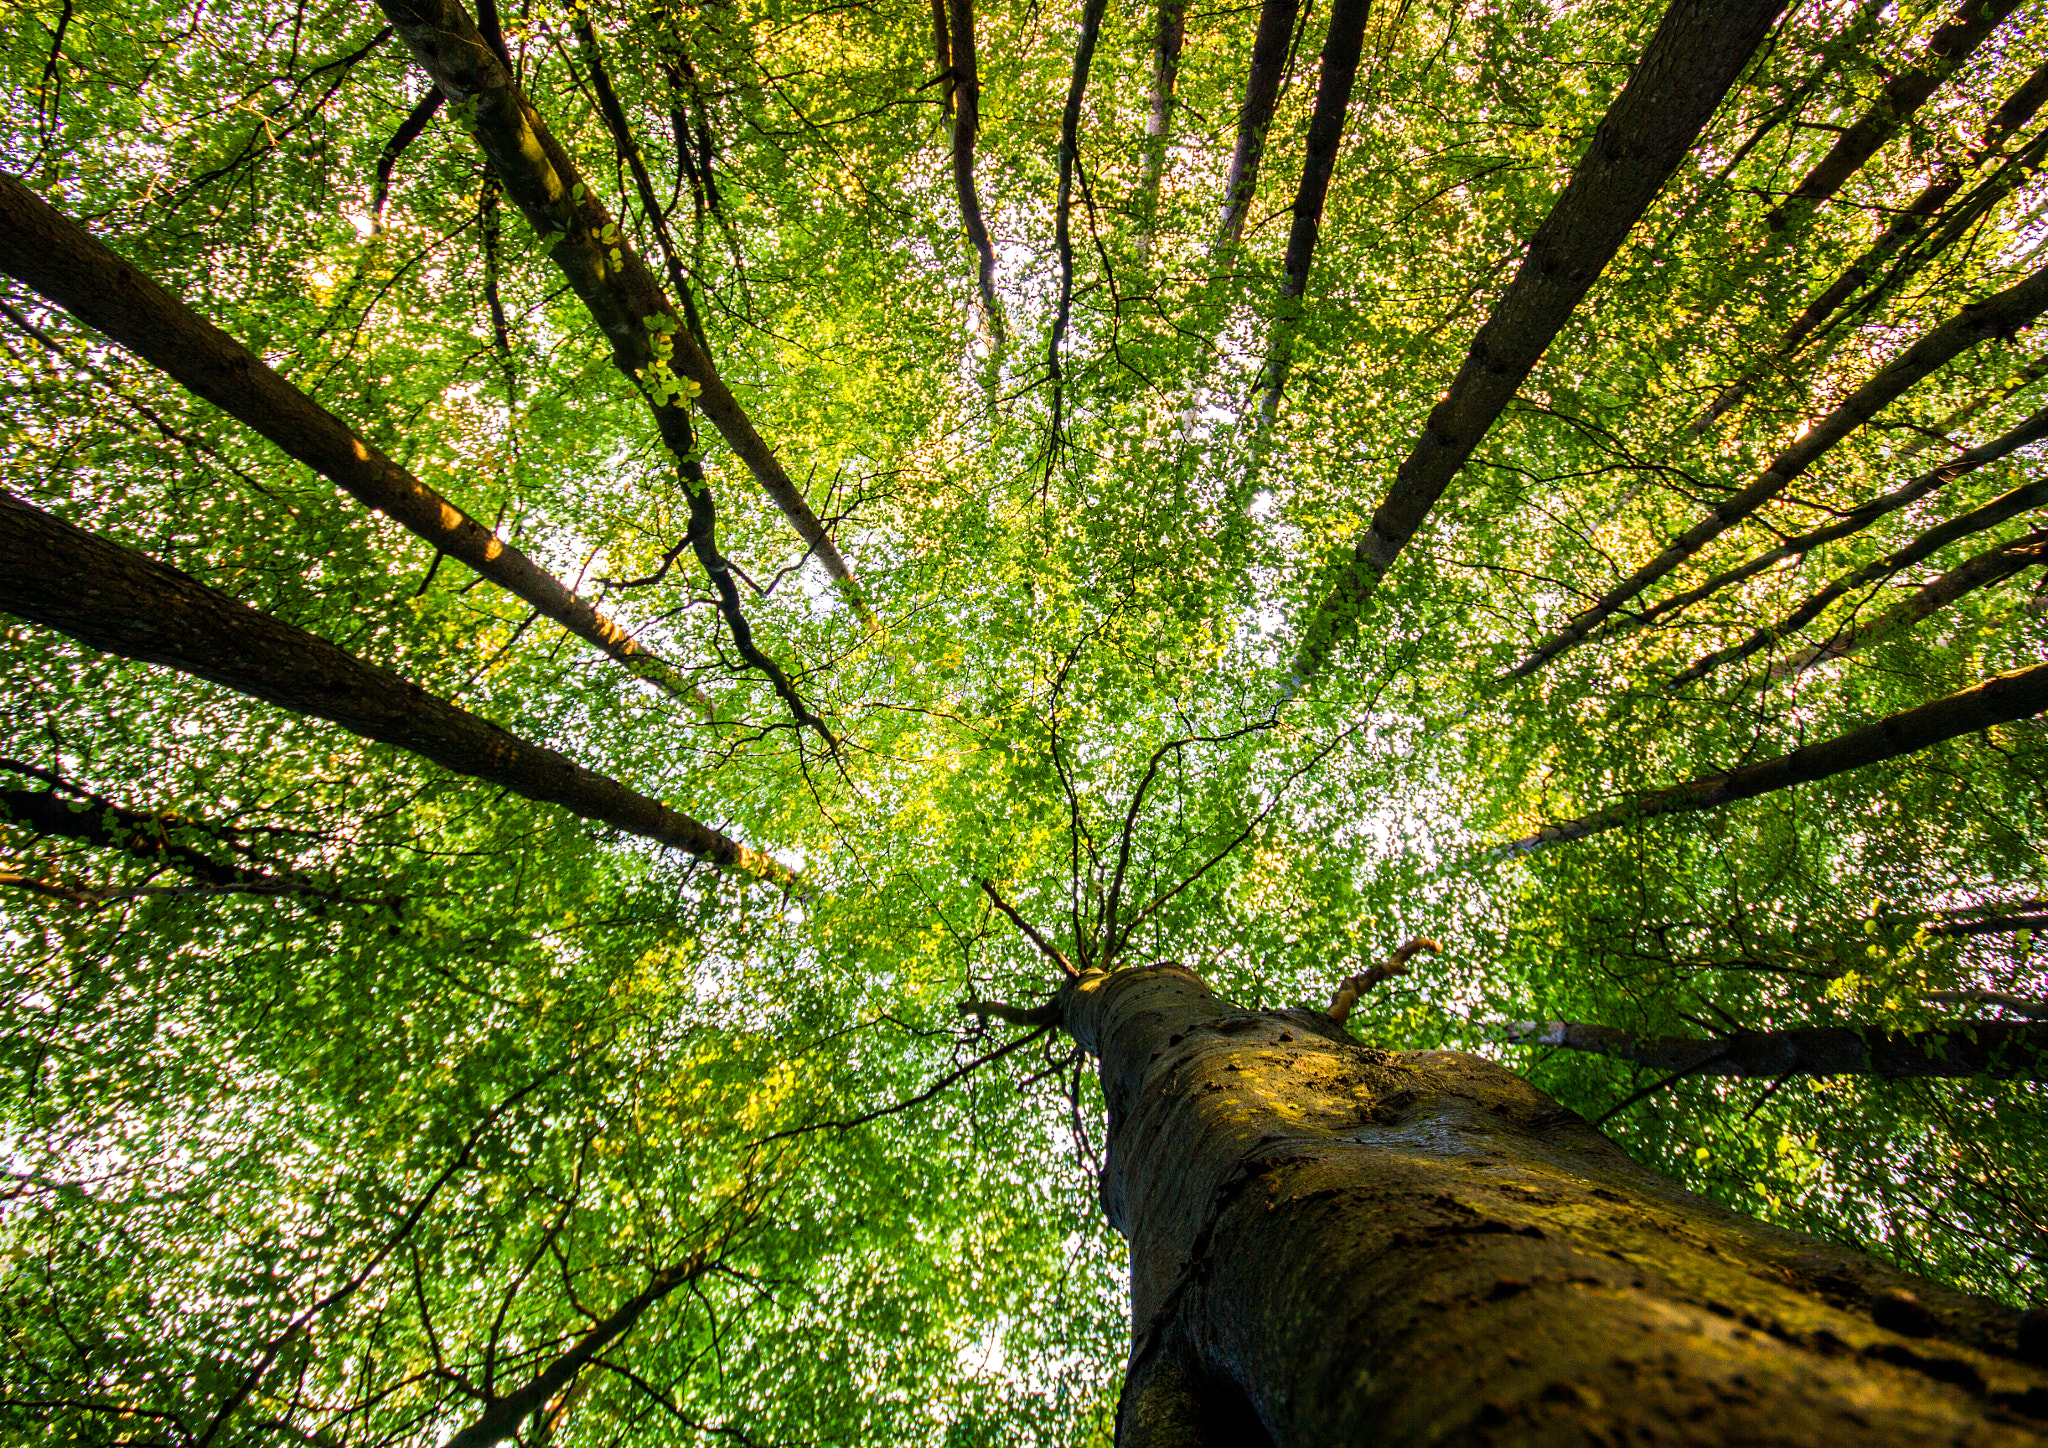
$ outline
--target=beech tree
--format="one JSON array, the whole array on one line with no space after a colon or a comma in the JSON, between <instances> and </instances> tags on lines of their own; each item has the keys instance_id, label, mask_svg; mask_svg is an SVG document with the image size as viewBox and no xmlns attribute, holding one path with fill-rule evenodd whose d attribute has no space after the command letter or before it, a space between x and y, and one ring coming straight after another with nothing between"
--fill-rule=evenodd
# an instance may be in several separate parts
<instances>
[{"instance_id":1,"label":"beech tree","mask_svg":"<svg viewBox=\"0 0 2048 1448\"><path fill-rule=\"evenodd\" d=\"M2048 1433L2048 987L2032 943L2048 920L2048 624L2043 623L2048 17L2030 0L1255 5L980 3L279 1L9 0L0 153L0 912L0 1430L13 1440L143 1445L673 1444L2034 1443Z\"/></svg>"}]
</instances>

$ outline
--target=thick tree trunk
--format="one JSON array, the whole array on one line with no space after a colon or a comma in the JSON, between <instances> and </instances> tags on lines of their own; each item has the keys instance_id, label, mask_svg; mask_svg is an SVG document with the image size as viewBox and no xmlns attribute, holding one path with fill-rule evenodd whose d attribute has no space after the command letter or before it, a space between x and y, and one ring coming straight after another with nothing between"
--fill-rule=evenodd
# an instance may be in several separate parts
<instances>
[{"instance_id":1,"label":"thick tree trunk","mask_svg":"<svg viewBox=\"0 0 2048 1448\"><path fill-rule=\"evenodd\" d=\"M557 751L529 742L319 638L278 620L149 557L77 528L0 490L0 609L112 654L181 670L289 711L331 721L366 739L403 748L448 769L763 879L789 884L792 876L780 863L661 803L578 765Z\"/></svg>"},{"instance_id":2,"label":"thick tree trunk","mask_svg":"<svg viewBox=\"0 0 2048 1448\"><path fill-rule=\"evenodd\" d=\"M864 619L870 618L848 564L803 495L694 337L673 325L679 311L583 176L456 0L388 0L382 8L416 60L447 96L522 214L548 244L546 252L610 342L615 367L648 398L658 430L678 460L696 455L696 444L676 394L661 383L671 369L697 385L699 406ZM672 358L657 338L671 338Z\"/></svg>"},{"instance_id":3,"label":"thick tree trunk","mask_svg":"<svg viewBox=\"0 0 2048 1448\"><path fill-rule=\"evenodd\" d=\"M1318 672L1334 646L1351 631L1374 588L1423 521L1691 147L1780 11L1784 0L1675 0L1575 166L1573 175L1532 237L1520 267L1479 330L1463 363L1366 527L1331 570L1327 594L1303 624L1292 676L1295 685Z\"/></svg>"},{"instance_id":4,"label":"thick tree trunk","mask_svg":"<svg viewBox=\"0 0 2048 1448\"><path fill-rule=\"evenodd\" d=\"M1731 1215L1636 1164L1579 1118L1505 1070L1461 1053L1374 1051L1309 1011L1247 1012L1215 997L1194 974L1168 966L1085 974L1062 993L1063 1025L1098 1059L1110 1117L1102 1204L1131 1247L1133 1346L1118 1416L1118 1448L1335 1448L1339 1445L1534 1444L2039 1444L2048 1408L2048 1371L2019 1359L2019 1314L1896 1272L1870 1257Z\"/></svg>"},{"instance_id":5,"label":"thick tree trunk","mask_svg":"<svg viewBox=\"0 0 2048 1448\"><path fill-rule=\"evenodd\" d=\"M665 691L705 708L701 693L674 666L637 643L621 627L483 525L464 513L150 277L105 246L10 175L0 172L0 269L240 421L368 506L383 511L418 537L477 572Z\"/></svg>"}]
</instances>

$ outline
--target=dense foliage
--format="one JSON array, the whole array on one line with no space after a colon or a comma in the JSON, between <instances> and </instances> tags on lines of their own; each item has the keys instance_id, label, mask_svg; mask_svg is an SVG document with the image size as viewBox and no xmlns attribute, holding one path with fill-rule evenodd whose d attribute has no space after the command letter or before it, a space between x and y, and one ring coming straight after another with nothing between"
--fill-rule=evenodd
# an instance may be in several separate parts
<instances>
[{"instance_id":1,"label":"dense foliage","mask_svg":"<svg viewBox=\"0 0 2048 1448\"><path fill-rule=\"evenodd\" d=\"M990 0L975 15L981 110L974 178L994 241L996 312L980 303L926 7L768 0L509 7L498 18L521 85L641 253L662 254L592 72L618 91L716 363L853 567L870 628L708 425L703 456L754 639L828 729L806 727L737 646L683 540L690 486L577 300L448 106L378 172L429 85L374 4L7 0L0 164L688 671L708 711L645 684L23 287L0 285L0 466L7 492L156 558L771 852L803 876L796 891L748 881L191 678L7 619L0 786L153 815L156 845L110 848L2 818L0 1432L22 1441L364 1445L443 1442L654 1283L664 1295L516 1424L525 1442L1100 1443L1125 1347L1119 1244L1093 1201L1099 1101L1060 1037L960 1021L960 999L1043 1000L1051 971L979 887L984 876L1061 950L1087 957L1113 919L1123 959L1180 959L1244 1002L1304 1002L1415 934L1445 949L1360 1005L1353 1029L1387 1046L1486 1050L1593 1117L1657 1083L1657 1072L1503 1043L1498 1022L1553 1017L1682 1036L1827 1023L1907 1029L2044 995L2027 915L2048 892L2048 739L2024 719L1818 782L1518 854L1503 845L1638 792L1782 754L2041 660L2048 633L2029 563L1839 657L1810 658L1972 557L2031 536L2029 510L1868 577L1796 628L1780 621L1815 591L2039 475L2037 442L1640 627L1630 617L2012 429L2042 404L2048 360L2024 326L1968 345L1574 648L1515 678L1537 643L1680 535L1920 337L2042 262L2041 120L1992 125L2048 53L2048 11L2022 3L1912 108L1886 98L1928 59L1947 4L1796 0L1322 671L1290 673L1302 631L1663 12L1662 5L1383 0L1371 15L1304 300L1284 301L1281 273L1329 15L1303 7L1242 238L1217 235L1259 9L1189 10L1156 200L1145 145L1159 11L1101 6L1063 210L1061 132L1085 6ZM2031 1081L1686 1078L1639 1097L1605 1125L1647 1159L1730 1204L2022 1304L2048 1287L2048 1147ZM1952 175L1954 191L1810 340L1779 352L1785 328L1924 193ZM1866 112L1895 128L1827 200L1798 205L1799 181ZM171 845L284 885L251 891L180 866ZM1762 631L1755 651L1674 686L1686 664Z\"/></svg>"}]
</instances>

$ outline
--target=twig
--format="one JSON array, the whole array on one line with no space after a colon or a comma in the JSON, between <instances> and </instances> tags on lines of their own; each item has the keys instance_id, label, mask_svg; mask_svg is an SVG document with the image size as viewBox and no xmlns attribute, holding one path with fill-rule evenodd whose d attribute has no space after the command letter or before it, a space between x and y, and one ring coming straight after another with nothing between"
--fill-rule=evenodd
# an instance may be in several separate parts
<instances>
[{"instance_id":1,"label":"twig","mask_svg":"<svg viewBox=\"0 0 2048 1448\"><path fill-rule=\"evenodd\" d=\"M1068 978L1078 978L1080 973L1062 952L1049 942L1016 911L1000 894L990 880L983 878L979 885L994 905L1012 921L1037 947L1046 957L1054 962Z\"/></svg>"}]
</instances>

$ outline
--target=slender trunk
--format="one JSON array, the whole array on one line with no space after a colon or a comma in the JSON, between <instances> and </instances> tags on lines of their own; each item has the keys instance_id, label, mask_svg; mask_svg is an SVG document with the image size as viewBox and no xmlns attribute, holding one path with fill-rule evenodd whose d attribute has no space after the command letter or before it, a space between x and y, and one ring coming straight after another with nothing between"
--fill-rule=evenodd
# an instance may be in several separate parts
<instances>
[{"instance_id":1,"label":"slender trunk","mask_svg":"<svg viewBox=\"0 0 2048 1448\"><path fill-rule=\"evenodd\" d=\"M173 868L204 885L225 891L265 895L298 894L336 900L335 894L297 875L273 873L217 859L199 846L202 841L225 853L233 853L232 830L199 822L184 816L138 811L74 788L67 790L0 789L0 817L42 838L70 840L100 848L113 849L154 866ZM33 889L36 882L24 880L23 884Z\"/></svg>"},{"instance_id":2,"label":"slender trunk","mask_svg":"<svg viewBox=\"0 0 2048 1448\"><path fill-rule=\"evenodd\" d=\"M1512 1023L1505 1028L1506 1038L1522 1045L1556 1047L1614 1057L1658 1070L1692 1076L1772 1077L1857 1075L1890 1079L1913 1078L2015 1077L2036 1081L2048 1078L2048 1026L2011 1021L1951 1020L1909 1032L1845 1027L1812 1027L1778 1031L1742 1031L1711 1039L1655 1037L1601 1025L1555 1021Z\"/></svg>"},{"instance_id":3,"label":"slender trunk","mask_svg":"<svg viewBox=\"0 0 2048 1448\"><path fill-rule=\"evenodd\" d=\"M849 567L814 512L692 335L675 323L679 310L480 34L458 0L379 0L384 10L417 62L447 94L515 204L548 244L548 255L585 305L611 345L614 365L647 398L664 441L678 460L694 454L694 437L688 436L678 372L698 389L698 404L864 619L867 614Z\"/></svg>"},{"instance_id":4,"label":"slender trunk","mask_svg":"<svg viewBox=\"0 0 2048 1448\"><path fill-rule=\"evenodd\" d=\"M1834 195L1916 111L2018 5L2018 0L1965 0L1954 18L1934 32L1924 49L1922 63L1891 78L1879 96L1802 179L1787 198L1766 215L1766 225L1774 232L1783 232Z\"/></svg>"},{"instance_id":5,"label":"slender trunk","mask_svg":"<svg viewBox=\"0 0 2048 1448\"><path fill-rule=\"evenodd\" d=\"M1932 580L1877 619L1847 632L1836 640L1774 665L1768 675L1773 681L1789 677L1843 657L1909 629L1972 592L1992 586L2032 566L2048 564L2048 529L2043 529L1977 555Z\"/></svg>"},{"instance_id":6,"label":"slender trunk","mask_svg":"<svg viewBox=\"0 0 2048 1448\"><path fill-rule=\"evenodd\" d=\"M1083 7L1069 87L1062 114L1058 156L1058 182L1054 223L1059 286L1048 348L1048 371L1052 387L1051 418L1051 445L1055 455L1060 445L1064 378L1060 353L1070 320L1074 281L1074 264L1071 234L1071 206L1074 176L1079 163L1078 136L1082 105L1107 0L1087 0Z\"/></svg>"},{"instance_id":7,"label":"slender trunk","mask_svg":"<svg viewBox=\"0 0 2048 1448\"><path fill-rule=\"evenodd\" d=\"M966 235L978 258L977 286L992 341L1000 346L1004 335L1003 315L994 288L995 258L974 179L975 147L979 126L980 84L975 40L973 0L949 0L951 23L951 46L955 115L952 130L952 155L956 197Z\"/></svg>"},{"instance_id":8,"label":"slender trunk","mask_svg":"<svg viewBox=\"0 0 2048 1448\"><path fill-rule=\"evenodd\" d=\"M701 707L703 697L670 663L637 644L623 629L486 527L460 510L137 268L109 250L12 177L0 172L0 268L242 422L373 509L382 511L420 538L510 592L642 677Z\"/></svg>"},{"instance_id":9,"label":"slender trunk","mask_svg":"<svg viewBox=\"0 0 2048 1448\"><path fill-rule=\"evenodd\" d=\"M416 104L381 151L376 168L372 196L371 219L374 227L381 229L392 174L398 162L409 147L424 131L446 99L437 87L431 91Z\"/></svg>"},{"instance_id":10,"label":"slender trunk","mask_svg":"<svg viewBox=\"0 0 2048 1448\"><path fill-rule=\"evenodd\" d=\"M2023 512L2048 504L2048 478L2010 491L1976 509L1925 532L1913 542L1832 581L1789 614L1739 643L1709 654L1670 680L1665 687L1673 690L1695 681L1725 663L1746 658L1795 632L1820 615L1832 603L1854 589L1878 581L1922 561L1948 545L2005 522Z\"/></svg>"},{"instance_id":11,"label":"slender trunk","mask_svg":"<svg viewBox=\"0 0 2048 1448\"><path fill-rule=\"evenodd\" d=\"M1506 678L1524 678L1586 638L1592 630L1650 585L1674 570L1726 529L1754 513L1777 496L1833 445L1949 360L1990 337L2010 335L2048 311L2048 266L2011 287L1969 307L1924 336L1776 457L1754 483L1714 507L1708 515L1617 586L1542 641Z\"/></svg>"},{"instance_id":12,"label":"slender trunk","mask_svg":"<svg viewBox=\"0 0 2048 1448\"><path fill-rule=\"evenodd\" d=\"M947 11L947 0L931 0L930 7L937 78L941 93L941 104L949 120L955 113L955 87Z\"/></svg>"},{"instance_id":13,"label":"slender trunk","mask_svg":"<svg viewBox=\"0 0 2048 1448\"><path fill-rule=\"evenodd\" d=\"M1803 556L1813 549L1859 532L1871 523L1940 489L2025 445L2048 437L2048 408L2043 408L1994 440L1969 450L1902 486L1856 507L1832 524L1797 535L1734 568L1723 571L1694 588L1666 598L1651 607L1610 623L1604 633L1633 631L1687 607L1727 587L1740 583L1787 559Z\"/></svg>"},{"instance_id":14,"label":"slender trunk","mask_svg":"<svg viewBox=\"0 0 2048 1448\"><path fill-rule=\"evenodd\" d=\"M1308 132L1303 173L1299 183L1284 260L1279 306L1268 351L1266 396L1262 404L1261 431L1271 423L1291 365L1294 340L1314 252L1361 55L1364 32L1369 19L1371 0L1333 0L1329 29L1321 58L1317 92Z\"/></svg>"},{"instance_id":15,"label":"slender trunk","mask_svg":"<svg viewBox=\"0 0 2048 1448\"><path fill-rule=\"evenodd\" d=\"M648 1286L584 1332L567 1351L552 1360L520 1389L493 1398L475 1420L448 1439L443 1448L489 1448L513 1438L526 1419L543 1408L606 1348L630 1331L646 1312L683 1285L703 1274L702 1264L691 1263L666 1268L652 1276Z\"/></svg>"},{"instance_id":16,"label":"slender trunk","mask_svg":"<svg viewBox=\"0 0 2048 1448\"><path fill-rule=\"evenodd\" d=\"M668 807L435 697L392 672L362 662L327 641L281 622L136 551L84 531L0 492L0 609L112 654L178 669L289 711L328 720L370 740L409 750L447 769L764 879L787 882L790 874L771 859Z\"/></svg>"},{"instance_id":17,"label":"slender trunk","mask_svg":"<svg viewBox=\"0 0 2048 1448\"><path fill-rule=\"evenodd\" d=\"M1291 688L1320 669L1331 648L1353 628L1378 579L1384 575L1684 156L1782 8L1783 0L1675 0L1530 244L1522 264L1472 343L1468 356L1349 556L1339 561L1327 593L1302 628Z\"/></svg>"},{"instance_id":18,"label":"slender trunk","mask_svg":"<svg viewBox=\"0 0 2048 1448\"><path fill-rule=\"evenodd\" d=\"M1957 737L2048 710L2048 663L1999 675L1970 688L1886 718L1848 734L1753 765L1635 796L1578 820L1544 827L1534 834L1503 846L1498 854L1508 856L1588 836L1661 815L1712 808L1909 754Z\"/></svg>"},{"instance_id":19,"label":"slender trunk","mask_svg":"<svg viewBox=\"0 0 2048 1448\"><path fill-rule=\"evenodd\" d=\"M1153 76L1140 159L1140 178L1134 205L1141 269L1150 268L1165 155L1169 141L1181 51L1184 37L1187 0L1159 0L1153 38Z\"/></svg>"},{"instance_id":20,"label":"slender trunk","mask_svg":"<svg viewBox=\"0 0 2048 1448\"><path fill-rule=\"evenodd\" d=\"M1792 357L1812 334L1835 313L1880 267L1938 213L1972 172L2015 130L2029 121L2048 96L2048 62L2037 68L2001 107L1974 148L1944 164L1911 204L1895 215L1868 248L1804 309L1776 342L1769 357L1746 372L1743 378L1723 391L1692 425L1693 433L1701 433L1745 398L1755 381L1771 367ZM1955 236L1946 230L1938 245L1917 258L1923 265Z\"/></svg>"},{"instance_id":21,"label":"slender trunk","mask_svg":"<svg viewBox=\"0 0 2048 1448\"><path fill-rule=\"evenodd\" d=\"M1133 1343L1118 1413L1118 1448L1326 1448L1335 1445L1666 1443L1670 1444L1881 1445L2038 1443L2022 1413L2048 1405L2048 1371L2018 1360L2019 1313L1897 1272L1871 1257L1733 1215L1638 1165L1583 1121L1502 1068L1457 1052L1379 1052L1310 1011L1247 1012L1219 999L1192 973L1168 966L1086 974L1062 991L1063 1025L1098 1061L1110 1118L1102 1206L1130 1245Z\"/></svg>"},{"instance_id":22,"label":"slender trunk","mask_svg":"<svg viewBox=\"0 0 2048 1448\"><path fill-rule=\"evenodd\" d=\"M1238 242L1255 193L1265 139L1277 103L1300 0L1263 0L1248 71L1245 94L1224 194L1215 246L1221 255Z\"/></svg>"}]
</instances>

